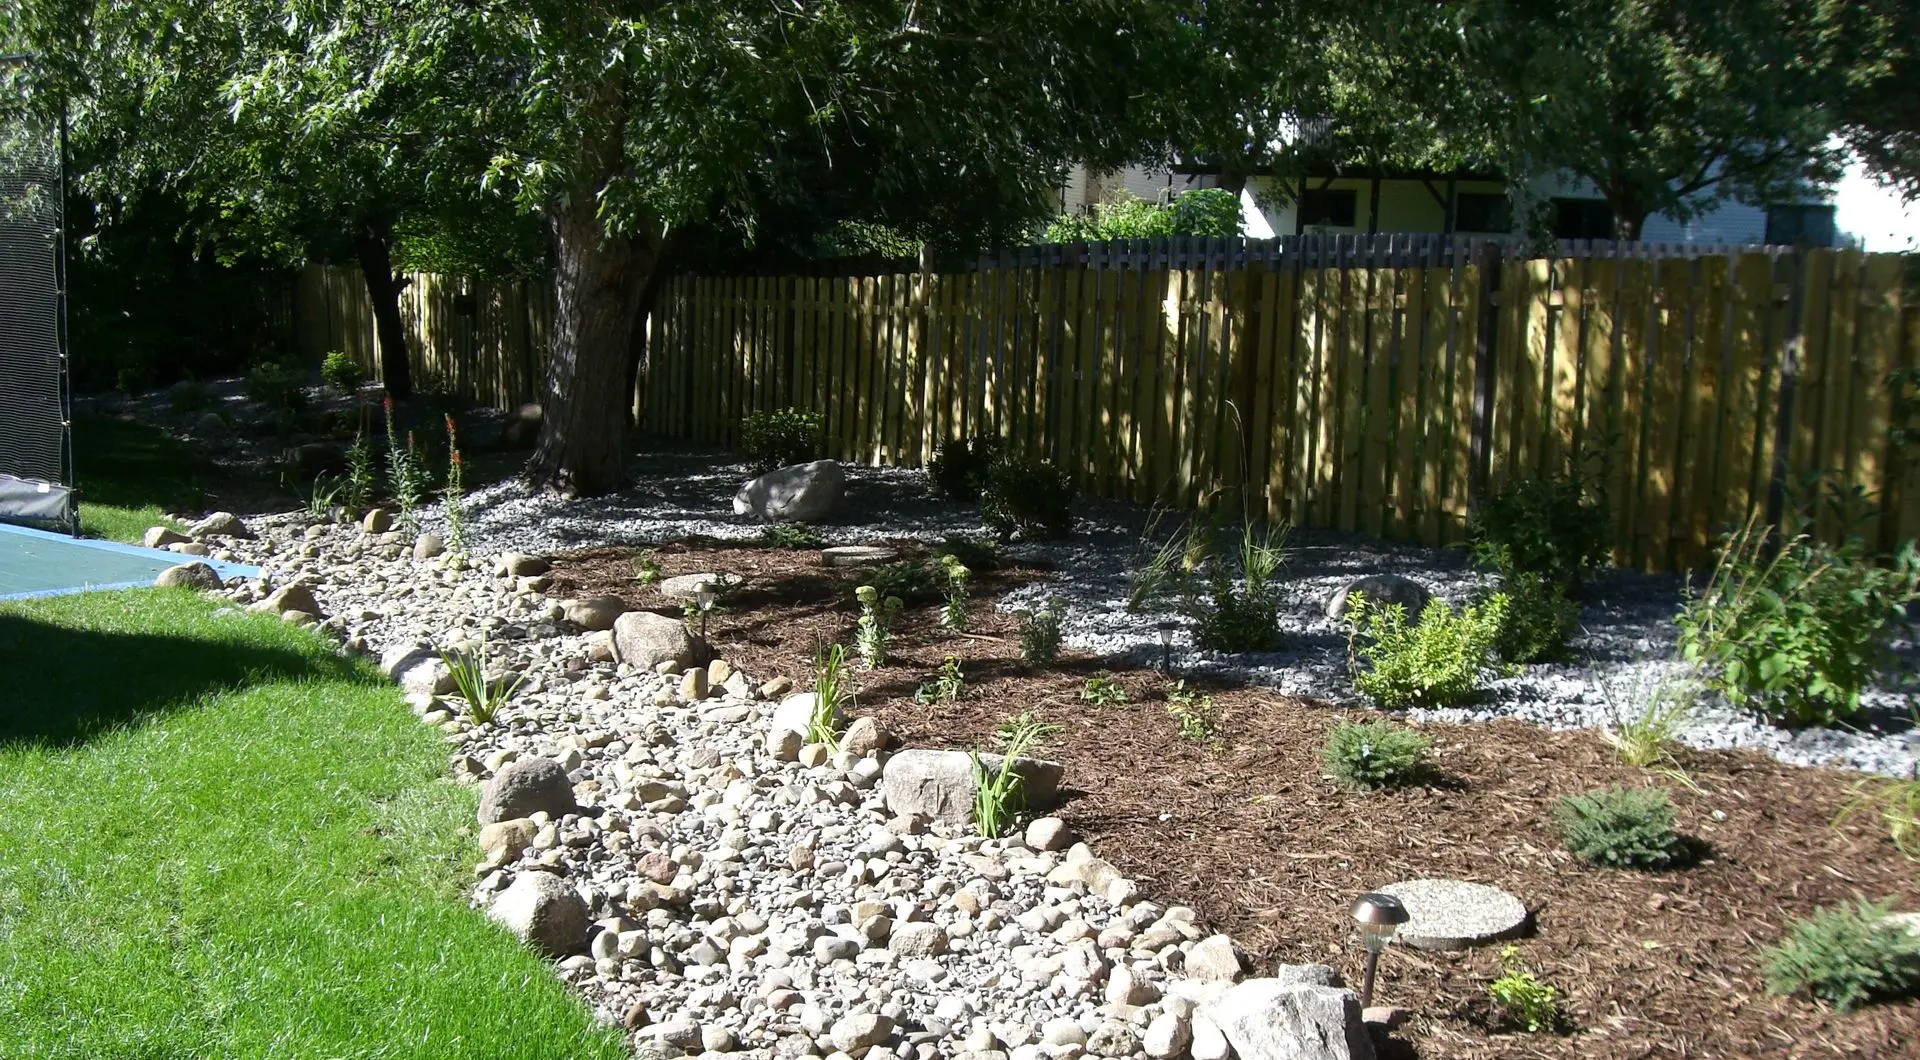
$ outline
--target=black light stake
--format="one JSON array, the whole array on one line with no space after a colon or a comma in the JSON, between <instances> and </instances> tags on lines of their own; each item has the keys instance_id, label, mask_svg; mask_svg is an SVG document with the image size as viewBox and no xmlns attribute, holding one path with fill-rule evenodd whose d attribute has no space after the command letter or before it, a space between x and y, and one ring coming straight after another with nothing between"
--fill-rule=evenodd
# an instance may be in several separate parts
<instances>
[{"instance_id":1,"label":"black light stake","mask_svg":"<svg viewBox=\"0 0 1920 1060\"><path fill-rule=\"evenodd\" d=\"M1367 954L1360 1003L1363 1009L1370 1005L1373 991L1378 960L1401 926L1411 918L1403 904L1394 896L1377 892L1368 892L1359 896L1352 906L1351 914L1356 923Z\"/></svg>"},{"instance_id":2,"label":"black light stake","mask_svg":"<svg viewBox=\"0 0 1920 1060\"><path fill-rule=\"evenodd\" d=\"M1163 621L1157 624L1158 635L1162 650L1161 668L1163 675L1170 674L1171 649L1175 632L1177 628L1176 624L1170 621Z\"/></svg>"},{"instance_id":3,"label":"black light stake","mask_svg":"<svg viewBox=\"0 0 1920 1060\"><path fill-rule=\"evenodd\" d=\"M715 602L716 593L712 583L702 581L695 586L695 600L701 615L700 636L704 642L707 636L708 616Z\"/></svg>"}]
</instances>

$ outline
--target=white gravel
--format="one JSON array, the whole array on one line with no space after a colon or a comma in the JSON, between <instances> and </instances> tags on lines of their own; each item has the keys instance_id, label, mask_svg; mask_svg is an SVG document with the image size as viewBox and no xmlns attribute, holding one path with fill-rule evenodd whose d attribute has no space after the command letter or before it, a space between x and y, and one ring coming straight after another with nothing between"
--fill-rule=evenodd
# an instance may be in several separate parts
<instances>
[{"instance_id":1,"label":"white gravel","mask_svg":"<svg viewBox=\"0 0 1920 1060\"><path fill-rule=\"evenodd\" d=\"M1112 658L1157 665L1161 656L1158 625L1168 619L1179 624L1172 655L1176 671L1248 682L1339 704L1360 704L1347 676L1345 628L1323 612L1332 592L1363 574L1390 572L1413 578L1453 605L1469 598L1483 580L1458 550L1424 548L1323 531L1298 530L1291 537L1284 579L1283 644L1275 652L1223 656L1194 649L1183 617L1163 612L1127 612L1128 573L1149 513L1135 504L1085 499L1077 504L1076 536L1064 542L1013 546L1014 554L1046 564L1058 573L1054 580L1017 589L1001 605L1011 610L1057 595L1069 604L1063 630L1069 647ZM614 496L567 502L508 480L469 497L468 548L477 554L505 551L541 553L608 544L642 545L690 537L741 540L758 536L759 526L731 514L731 497L751 471L726 455L666 446L638 460L635 486ZM1569 662L1528 666L1517 676L1494 679L1488 693L1470 707L1406 712L1414 720L1474 721L1511 716L1556 729L1606 727L1677 666L1672 618L1682 594L1681 578L1618 571L1593 585ZM1755 748L1791 764L1837 766L1904 776L1920 761L1920 739L1908 697L1894 690L1873 690L1859 727L1786 731L1716 701L1704 703L1679 736L1699 748ZM828 543L859 543L885 538L936 539L950 533L982 533L977 508L931 499L920 473L901 469L848 467L849 491L835 520L815 528ZM1914 645L1901 643L1902 661L1913 670Z\"/></svg>"}]
</instances>

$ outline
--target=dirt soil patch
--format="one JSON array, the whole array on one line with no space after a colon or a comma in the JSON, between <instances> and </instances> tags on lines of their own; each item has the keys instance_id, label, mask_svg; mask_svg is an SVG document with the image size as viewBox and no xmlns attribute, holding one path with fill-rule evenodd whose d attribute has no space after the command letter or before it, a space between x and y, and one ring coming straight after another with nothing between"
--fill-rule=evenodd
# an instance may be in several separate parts
<instances>
[{"instance_id":1,"label":"dirt soil patch","mask_svg":"<svg viewBox=\"0 0 1920 1060\"><path fill-rule=\"evenodd\" d=\"M1015 620L992 609L997 593L1045 573L1015 568L978 577L970 633L958 637L938 627L936 606L911 607L896 627L891 665L859 676L859 705L912 746L989 747L1002 720L1023 710L1060 727L1043 753L1066 764L1067 800L1059 814L1157 902L1188 904L1251 950L1258 964L1330 962L1357 983L1361 964L1345 913L1354 894L1398 880L1440 876L1490 883L1517 895L1533 913L1533 933L1516 942L1527 965L1565 995L1570 1032L1526 1035L1501 1026L1484 988L1498 972L1493 948L1443 955L1394 947L1383 961L1376 999L1416 1013L1398 1035L1399 1055L1441 1060L1553 1057L1920 1057L1920 1001L1872 1006L1842 1016L1804 999L1770 997L1761 986L1761 953L1792 921L1826 904L1893 897L1903 908L1920 908L1920 866L1902 857L1870 817L1834 826L1858 774L1784 766L1756 753L1680 752L1695 790L1621 764L1593 733L1550 733L1520 722L1423 726L1441 777L1431 786L1367 793L1344 790L1325 775L1318 756L1328 727L1349 712L1257 689L1209 688L1218 721L1213 740L1183 739L1165 697L1169 682L1154 670L1112 670L1128 702L1096 706L1078 698L1088 676L1107 672L1098 661L1068 654L1052 669L1036 672L1020 663ZM719 652L758 680L784 675L805 687L814 646L824 639L851 643L856 575L821 567L814 552L727 547L695 542L656 549L664 575L725 570L748 579L710 624ZM1564 850L1550 821L1559 797L1603 786L1663 783L1673 794L1682 833L1703 851L1690 868L1651 873L1591 868ZM555 560L555 594L605 593L654 610L672 610L655 592L632 583L632 549L596 549ZM967 689L956 703L921 705L913 694L949 654L961 660ZM925 556L924 546L900 543L904 553Z\"/></svg>"}]
</instances>

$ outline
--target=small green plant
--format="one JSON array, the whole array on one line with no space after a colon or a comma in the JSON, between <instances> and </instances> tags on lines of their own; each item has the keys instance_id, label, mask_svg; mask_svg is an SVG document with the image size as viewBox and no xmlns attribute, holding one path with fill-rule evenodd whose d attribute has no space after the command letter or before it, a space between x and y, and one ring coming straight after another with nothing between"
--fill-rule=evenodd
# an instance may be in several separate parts
<instances>
[{"instance_id":1,"label":"small green plant","mask_svg":"<svg viewBox=\"0 0 1920 1060\"><path fill-rule=\"evenodd\" d=\"M305 406L304 378L297 368L268 360L259 364L250 370L245 382L245 392L250 399L262 405L274 416L276 424L283 433L291 430L300 412Z\"/></svg>"},{"instance_id":2,"label":"small green plant","mask_svg":"<svg viewBox=\"0 0 1920 1060\"><path fill-rule=\"evenodd\" d=\"M940 616L940 622L943 627L957 632L964 631L970 623L969 595L968 591L970 571L958 558L950 554L942 554L939 559L946 581L946 595Z\"/></svg>"},{"instance_id":3,"label":"small green plant","mask_svg":"<svg viewBox=\"0 0 1920 1060\"><path fill-rule=\"evenodd\" d=\"M1608 867L1660 869L1681 863L1687 850L1674 829L1674 809L1664 788L1641 788L1607 788L1561 798L1553 812L1564 843L1572 853L1591 864Z\"/></svg>"},{"instance_id":4,"label":"small green plant","mask_svg":"<svg viewBox=\"0 0 1920 1060\"><path fill-rule=\"evenodd\" d=\"M1470 547L1475 559L1504 573L1535 573L1569 590L1576 590L1587 573L1607 562L1609 555L1607 508L1587 485L1569 474L1509 479L1484 500L1468 525Z\"/></svg>"},{"instance_id":5,"label":"small green plant","mask_svg":"<svg viewBox=\"0 0 1920 1060\"><path fill-rule=\"evenodd\" d=\"M1211 650L1233 653L1267 651L1274 648L1279 639L1278 620L1280 601L1278 595L1263 587L1237 586L1222 573L1217 573L1211 583L1205 605L1195 608L1194 638L1197 645Z\"/></svg>"},{"instance_id":6,"label":"small green plant","mask_svg":"<svg viewBox=\"0 0 1920 1060\"><path fill-rule=\"evenodd\" d=\"M1065 613L1065 604L1057 598L1050 598L1038 608L1022 610L1016 613L1021 657L1027 665L1037 667L1051 666L1058 658L1062 640L1061 623Z\"/></svg>"},{"instance_id":7,"label":"small green plant","mask_svg":"<svg viewBox=\"0 0 1920 1060\"><path fill-rule=\"evenodd\" d=\"M862 585L856 591L856 598L861 608L855 634L855 648L864 660L867 669L875 669L887 665L890 638L893 623L905 605L898 595L882 597L874 585Z\"/></svg>"},{"instance_id":8,"label":"small green plant","mask_svg":"<svg viewBox=\"0 0 1920 1060\"><path fill-rule=\"evenodd\" d=\"M942 542L935 550L937 555L953 557L974 572L996 571L1004 564L999 544L995 540L982 536L966 534L950 534L943 538Z\"/></svg>"},{"instance_id":9,"label":"small green plant","mask_svg":"<svg viewBox=\"0 0 1920 1060\"><path fill-rule=\"evenodd\" d=\"M367 373L358 360L343 351L335 350L327 353L322 361L321 374L324 380L342 395L353 396L366 381Z\"/></svg>"},{"instance_id":10,"label":"small green plant","mask_svg":"<svg viewBox=\"0 0 1920 1060\"><path fill-rule=\"evenodd\" d=\"M1578 603L1569 597L1566 586L1546 575L1532 572L1512 571L1502 575L1500 592L1507 597L1508 602L1497 639L1497 653L1504 661L1516 664L1543 662L1561 657L1578 626L1580 610Z\"/></svg>"},{"instance_id":11,"label":"small green plant","mask_svg":"<svg viewBox=\"0 0 1920 1060\"><path fill-rule=\"evenodd\" d=\"M1920 553L1910 541L1884 566L1876 563L1858 536L1837 547L1813 539L1803 531L1775 537L1757 518L1727 538L1705 593L1687 598L1677 618L1683 658L1706 668L1708 685L1736 705L1748 707L1775 724L1794 727L1831 724L1856 714L1865 684L1887 668L1894 633L1907 623L1906 607L1920 598Z\"/></svg>"},{"instance_id":12,"label":"small green plant","mask_svg":"<svg viewBox=\"0 0 1920 1060\"><path fill-rule=\"evenodd\" d=\"M792 550L807 550L821 548L825 540L813 529L802 524L776 523L768 525L760 531L759 540L764 547Z\"/></svg>"},{"instance_id":13,"label":"small green plant","mask_svg":"<svg viewBox=\"0 0 1920 1060\"><path fill-rule=\"evenodd\" d=\"M955 656L947 656L932 679L921 684L916 691L915 700L922 704L950 703L955 701L964 693L965 685L960 663Z\"/></svg>"},{"instance_id":14,"label":"small green plant","mask_svg":"<svg viewBox=\"0 0 1920 1060\"><path fill-rule=\"evenodd\" d=\"M1489 984L1488 991L1493 1004L1511 1024L1532 1033L1554 1031L1560 1024L1561 1017L1559 992L1555 987L1540 980L1521 960L1517 946L1507 945L1499 954L1501 974Z\"/></svg>"},{"instance_id":15,"label":"small green plant","mask_svg":"<svg viewBox=\"0 0 1920 1060\"><path fill-rule=\"evenodd\" d=\"M325 520L330 518L341 496L345 491L345 484L323 473L316 477L306 498L306 510L309 517L316 520Z\"/></svg>"},{"instance_id":16,"label":"small green plant","mask_svg":"<svg viewBox=\"0 0 1920 1060\"><path fill-rule=\"evenodd\" d=\"M464 492L464 474L462 456L458 446L455 421L450 414L445 416L449 458L447 474L442 494L442 506L447 526L446 544L451 550L460 551L464 545L464 533L466 518Z\"/></svg>"},{"instance_id":17,"label":"small green plant","mask_svg":"<svg viewBox=\"0 0 1920 1060\"><path fill-rule=\"evenodd\" d=\"M357 432L353 443L347 450L347 469L343 501L350 514L356 517L371 506L376 485L372 447L362 432Z\"/></svg>"},{"instance_id":18,"label":"small green plant","mask_svg":"<svg viewBox=\"0 0 1920 1060\"><path fill-rule=\"evenodd\" d=\"M467 705L466 715L476 725L492 721L499 711L524 682L524 675L517 677L510 683L489 679L486 673L487 652L486 643L484 638L475 645L452 649L436 649L444 664L448 667L460 695Z\"/></svg>"},{"instance_id":19,"label":"small green plant","mask_svg":"<svg viewBox=\"0 0 1920 1060\"><path fill-rule=\"evenodd\" d=\"M653 550L645 548L632 558L633 581L640 586L653 586L662 579L662 568Z\"/></svg>"},{"instance_id":20,"label":"small green plant","mask_svg":"<svg viewBox=\"0 0 1920 1060\"><path fill-rule=\"evenodd\" d=\"M1210 694L1189 688L1183 679L1172 683L1165 692L1169 713L1176 721L1179 735L1184 739L1199 742L1206 742L1216 738L1219 719L1218 709Z\"/></svg>"},{"instance_id":21,"label":"small green plant","mask_svg":"<svg viewBox=\"0 0 1920 1060\"><path fill-rule=\"evenodd\" d=\"M175 383L169 390L168 399L169 409L176 414L188 414L206 411L214 405L214 395L208 387L194 379L188 378Z\"/></svg>"},{"instance_id":22,"label":"small green plant","mask_svg":"<svg viewBox=\"0 0 1920 1060\"><path fill-rule=\"evenodd\" d=\"M1892 903L1861 903L1818 909L1812 917L1794 923L1780 942L1766 950L1764 976L1769 992L1782 995L1803 993L1844 1012L1868 1002L1912 996L1920 990L1920 937L1888 917Z\"/></svg>"},{"instance_id":23,"label":"small green plant","mask_svg":"<svg viewBox=\"0 0 1920 1060\"><path fill-rule=\"evenodd\" d=\"M412 434L408 432L403 442L395 427L393 400L389 398L384 402L388 447L388 460L387 471L389 492L399 510L399 520L410 525L416 520L416 514L424 501L429 487L429 471L420 463Z\"/></svg>"},{"instance_id":24,"label":"small green plant","mask_svg":"<svg viewBox=\"0 0 1920 1060\"><path fill-rule=\"evenodd\" d=\"M999 730L1003 740L998 765L989 768L977 749L970 754L976 796L973 815L976 830L983 838L998 838L1025 808L1026 801L1022 776L1015 767L1015 762L1059 730L1057 726L1039 722L1029 712L1002 724Z\"/></svg>"},{"instance_id":25,"label":"small green plant","mask_svg":"<svg viewBox=\"0 0 1920 1060\"><path fill-rule=\"evenodd\" d=\"M852 690L846 667L846 652L844 646L837 644L816 646L813 670L815 696L809 714L805 738L808 743L833 745L838 742L844 719L842 704L852 702Z\"/></svg>"},{"instance_id":26,"label":"small green plant","mask_svg":"<svg viewBox=\"0 0 1920 1060\"><path fill-rule=\"evenodd\" d=\"M1350 595L1348 609L1350 666L1355 669L1354 685L1382 707L1392 709L1408 706L1445 706L1458 703L1478 693L1484 676L1499 671L1492 657L1506 607L1506 597L1497 593L1456 613L1440 599L1430 601L1416 626L1408 627L1404 608L1399 605L1376 606L1357 593ZM1358 663L1368 664L1362 673Z\"/></svg>"},{"instance_id":27,"label":"small green plant","mask_svg":"<svg viewBox=\"0 0 1920 1060\"><path fill-rule=\"evenodd\" d=\"M765 470L810 462L820 457L824 447L824 418L820 413L788 407L783 409L754 412L747 415L742 423L741 436L742 450L753 464Z\"/></svg>"},{"instance_id":28,"label":"small green plant","mask_svg":"<svg viewBox=\"0 0 1920 1060\"><path fill-rule=\"evenodd\" d=\"M930 489L937 495L959 501L970 502L979 499L987 484L989 470L1001 451L1001 442L996 436L983 435L970 438L954 438L942 442L927 467Z\"/></svg>"},{"instance_id":29,"label":"small green plant","mask_svg":"<svg viewBox=\"0 0 1920 1060\"><path fill-rule=\"evenodd\" d=\"M1653 770L1691 787L1692 782L1673 759L1672 748L1697 709L1699 686L1691 679L1665 670L1654 681L1638 684L1618 693L1612 683L1600 682L1608 704L1609 724L1601 734L1623 763L1638 768Z\"/></svg>"},{"instance_id":30,"label":"small green plant","mask_svg":"<svg viewBox=\"0 0 1920 1060\"><path fill-rule=\"evenodd\" d=\"M1024 540L1060 538L1068 535L1072 525L1071 506L1073 491L1068 475L1049 460L1042 458L1026 458L1003 452L989 466L981 499L983 521L1005 542L1017 535Z\"/></svg>"},{"instance_id":31,"label":"small green plant","mask_svg":"<svg viewBox=\"0 0 1920 1060\"><path fill-rule=\"evenodd\" d=\"M873 586L882 597L897 596L905 603L922 604L942 599L945 593L944 578L933 571L928 564L917 560L903 560L898 562L879 566L867 572L864 584Z\"/></svg>"},{"instance_id":32,"label":"small green plant","mask_svg":"<svg viewBox=\"0 0 1920 1060\"><path fill-rule=\"evenodd\" d=\"M1322 765L1341 784L1353 789L1373 789L1419 783L1426 773L1429 742L1425 736L1410 728L1387 721L1358 722L1341 719L1331 730L1322 751Z\"/></svg>"},{"instance_id":33,"label":"small green plant","mask_svg":"<svg viewBox=\"0 0 1920 1060\"><path fill-rule=\"evenodd\" d=\"M1212 550L1208 527L1198 519L1190 520L1180 530L1161 536L1160 527L1168 515L1167 509L1155 509L1141 538L1140 555L1131 569L1127 610L1137 613L1152 601L1175 595L1184 597L1191 594L1191 581Z\"/></svg>"},{"instance_id":34,"label":"small green plant","mask_svg":"<svg viewBox=\"0 0 1920 1060\"><path fill-rule=\"evenodd\" d=\"M1102 706L1126 703L1129 699L1125 688L1116 680L1109 675L1102 673L1088 678L1079 694L1079 700L1098 706Z\"/></svg>"},{"instance_id":35,"label":"small green plant","mask_svg":"<svg viewBox=\"0 0 1920 1060\"><path fill-rule=\"evenodd\" d=\"M1920 858L1920 765L1911 767L1907 778L1873 777L1860 780L1851 789L1851 799L1836 818L1835 826L1863 813L1877 817L1886 828L1896 848L1909 859Z\"/></svg>"}]
</instances>

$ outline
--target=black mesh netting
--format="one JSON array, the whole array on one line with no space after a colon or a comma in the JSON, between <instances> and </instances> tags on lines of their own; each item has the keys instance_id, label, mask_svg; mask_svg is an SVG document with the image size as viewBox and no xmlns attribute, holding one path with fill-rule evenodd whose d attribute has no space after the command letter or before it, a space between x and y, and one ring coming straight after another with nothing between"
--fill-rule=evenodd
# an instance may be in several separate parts
<instances>
[{"instance_id":1,"label":"black mesh netting","mask_svg":"<svg viewBox=\"0 0 1920 1060\"><path fill-rule=\"evenodd\" d=\"M57 126L30 107L0 107L0 518L66 521L71 513L67 477L66 382L62 354L61 235L63 216L61 165ZM18 82L0 78L9 93L18 91Z\"/></svg>"}]
</instances>

